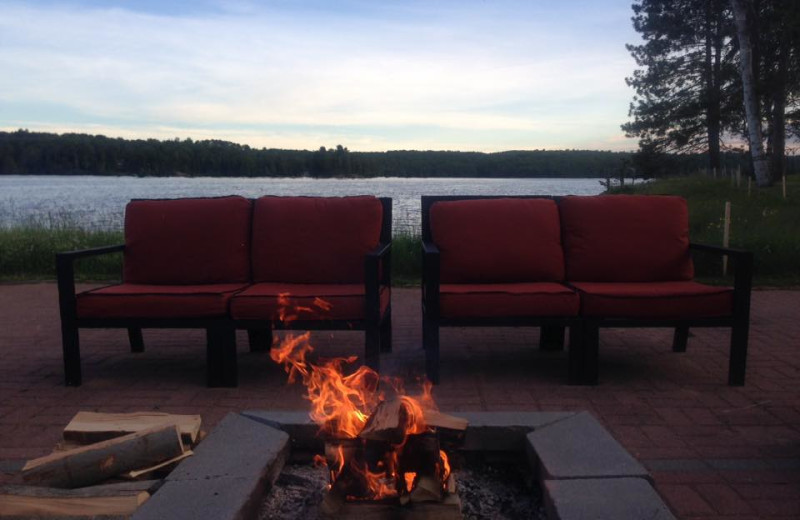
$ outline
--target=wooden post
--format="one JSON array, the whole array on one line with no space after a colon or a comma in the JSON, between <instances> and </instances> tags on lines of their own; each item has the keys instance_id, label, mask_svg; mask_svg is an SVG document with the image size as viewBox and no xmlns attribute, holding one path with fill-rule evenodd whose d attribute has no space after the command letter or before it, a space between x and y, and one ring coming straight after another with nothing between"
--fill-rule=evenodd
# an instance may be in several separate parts
<instances>
[{"instance_id":1,"label":"wooden post","mask_svg":"<svg viewBox=\"0 0 800 520\"><path fill-rule=\"evenodd\" d=\"M737 167L736 174L736 187L739 188L741 187L741 167Z\"/></svg>"},{"instance_id":2,"label":"wooden post","mask_svg":"<svg viewBox=\"0 0 800 520\"><path fill-rule=\"evenodd\" d=\"M748 177L748 182L747 193L749 199L751 197L752 187L752 178Z\"/></svg>"},{"instance_id":3,"label":"wooden post","mask_svg":"<svg viewBox=\"0 0 800 520\"><path fill-rule=\"evenodd\" d=\"M731 222L731 203L727 200L725 204L724 216L723 239L723 247L729 247L730 228ZM723 276L727 276L727 269L728 259L727 255L723 255L723 268L722 272Z\"/></svg>"},{"instance_id":4,"label":"wooden post","mask_svg":"<svg viewBox=\"0 0 800 520\"><path fill-rule=\"evenodd\" d=\"M785 171L782 177L782 190L783 198L786 199L787 197L787 181Z\"/></svg>"}]
</instances>

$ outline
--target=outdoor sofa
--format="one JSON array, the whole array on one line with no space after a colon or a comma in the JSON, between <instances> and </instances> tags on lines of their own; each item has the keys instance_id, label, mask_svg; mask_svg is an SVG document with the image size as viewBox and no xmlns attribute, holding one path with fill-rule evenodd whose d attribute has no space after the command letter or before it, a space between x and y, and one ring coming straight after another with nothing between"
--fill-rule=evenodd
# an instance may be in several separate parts
<instances>
[{"instance_id":1,"label":"outdoor sofa","mask_svg":"<svg viewBox=\"0 0 800 520\"><path fill-rule=\"evenodd\" d=\"M269 349L274 328L365 330L365 362L377 370L380 351L391 349L390 260L391 238L391 199L368 196L344 197L263 197L253 200L238 196L211 198L132 200L125 209L125 244L56 254L66 385L77 386L82 382L79 328L127 328L132 352L144 351L142 328L200 328L206 330L207 378L208 386L236 386L238 380L235 329L248 330L251 350ZM123 252L123 283L76 293L73 263L80 258L118 252Z\"/></svg>"},{"instance_id":2,"label":"outdoor sofa","mask_svg":"<svg viewBox=\"0 0 800 520\"><path fill-rule=\"evenodd\" d=\"M422 196L423 279L422 284L423 334L428 379L439 382L439 332L441 327L488 326L540 326L542 343L563 343L564 329L569 328L568 380L577 384L596 384L598 379L599 330L603 327L674 327L673 351L685 352L690 327L729 327L731 331L728 379L729 385L744 385L749 324L749 312L753 257L749 251L690 243L688 208L684 199L670 196L601 195L595 196L537 197L496 197ZM733 287L714 286L695 282L692 252L726 255L734 261L735 278Z\"/></svg>"}]
</instances>

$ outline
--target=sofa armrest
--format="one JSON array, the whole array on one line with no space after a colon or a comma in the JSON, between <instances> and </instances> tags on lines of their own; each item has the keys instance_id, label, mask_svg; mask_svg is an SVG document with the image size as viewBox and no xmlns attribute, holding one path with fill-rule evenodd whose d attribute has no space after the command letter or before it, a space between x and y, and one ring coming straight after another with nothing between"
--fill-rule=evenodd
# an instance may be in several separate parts
<instances>
[{"instance_id":1,"label":"sofa armrest","mask_svg":"<svg viewBox=\"0 0 800 520\"><path fill-rule=\"evenodd\" d=\"M754 256L752 252L740 249L719 246L706 244L690 243L690 249L702 252L728 256L734 261L734 306L733 313L736 320L749 322L751 292L754 261Z\"/></svg>"},{"instance_id":2,"label":"sofa armrest","mask_svg":"<svg viewBox=\"0 0 800 520\"><path fill-rule=\"evenodd\" d=\"M752 256L751 252L745 250L714 245L695 243L690 243L689 248L700 252L713 253L730 256L735 258L749 255Z\"/></svg>"},{"instance_id":3,"label":"sofa armrest","mask_svg":"<svg viewBox=\"0 0 800 520\"><path fill-rule=\"evenodd\" d=\"M440 252L437 246L432 242L422 240L423 263L422 280L422 293L423 313L427 316L434 319L438 317L440 284Z\"/></svg>"},{"instance_id":4,"label":"sofa armrest","mask_svg":"<svg viewBox=\"0 0 800 520\"><path fill-rule=\"evenodd\" d=\"M75 290L74 261L78 259L87 257L113 253L124 251L125 246L122 244L117 245L56 253L56 265L57 283L59 298L60 313L63 322L65 318L70 319L74 319L76 314L75 307Z\"/></svg>"},{"instance_id":5,"label":"sofa armrest","mask_svg":"<svg viewBox=\"0 0 800 520\"><path fill-rule=\"evenodd\" d=\"M381 243L365 255L365 276L364 280L365 286L365 301L367 316L373 319L378 319L380 315L380 297L381 287L391 287L391 241L385 243Z\"/></svg>"}]
</instances>

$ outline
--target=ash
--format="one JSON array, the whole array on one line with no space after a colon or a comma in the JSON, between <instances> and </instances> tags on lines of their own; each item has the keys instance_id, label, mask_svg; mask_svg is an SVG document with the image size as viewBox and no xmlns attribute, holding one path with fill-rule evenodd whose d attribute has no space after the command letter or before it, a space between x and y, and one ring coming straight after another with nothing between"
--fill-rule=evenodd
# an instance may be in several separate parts
<instances>
[{"instance_id":1,"label":"ash","mask_svg":"<svg viewBox=\"0 0 800 520\"><path fill-rule=\"evenodd\" d=\"M462 513L465 520L513 520L522 519L545 520L546 518L539 487L534 481L529 469L515 462L497 462L473 463L455 472Z\"/></svg>"},{"instance_id":2,"label":"ash","mask_svg":"<svg viewBox=\"0 0 800 520\"><path fill-rule=\"evenodd\" d=\"M328 484L328 474L325 467L315 467L310 464L287 464L267 496L258 515L259 520L288 520L318 518L318 509L321 503Z\"/></svg>"},{"instance_id":3,"label":"ash","mask_svg":"<svg viewBox=\"0 0 800 520\"><path fill-rule=\"evenodd\" d=\"M472 461L454 472L464 520L516 520L521 519L546 520L539 489L527 467L511 461ZM287 464L261 506L258 520L287 520L320 518L319 508L328 484L327 468L305 464Z\"/></svg>"}]
</instances>

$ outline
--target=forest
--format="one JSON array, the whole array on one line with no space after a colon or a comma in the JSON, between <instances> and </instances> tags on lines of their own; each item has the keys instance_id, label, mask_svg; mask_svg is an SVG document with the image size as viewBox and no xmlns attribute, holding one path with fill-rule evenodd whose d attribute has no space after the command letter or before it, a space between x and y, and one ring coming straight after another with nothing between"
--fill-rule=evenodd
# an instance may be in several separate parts
<instances>
[{"instance_id":1,"label":"forest","mask_svg":"<svg viewBox=\"0 0 800 520\"><path fill-rule=\"evenodd\" d=\"M554 150L510 151L493 153L442 151L410 151L364 152L350 151L342 145L312 151L257 148L220 140L133 140L75 133L57 134L21 130L0 133L0 175L23 174L177 176L263 177L458 177L481 178L593 178L646 177L693 173L705 167L707 160L703 154L663 154L648 164L648 157L625 152L574 150ZM731 170L747 161L741 152L723 154L724 167Z\"/></svg>"}]
</instances>

